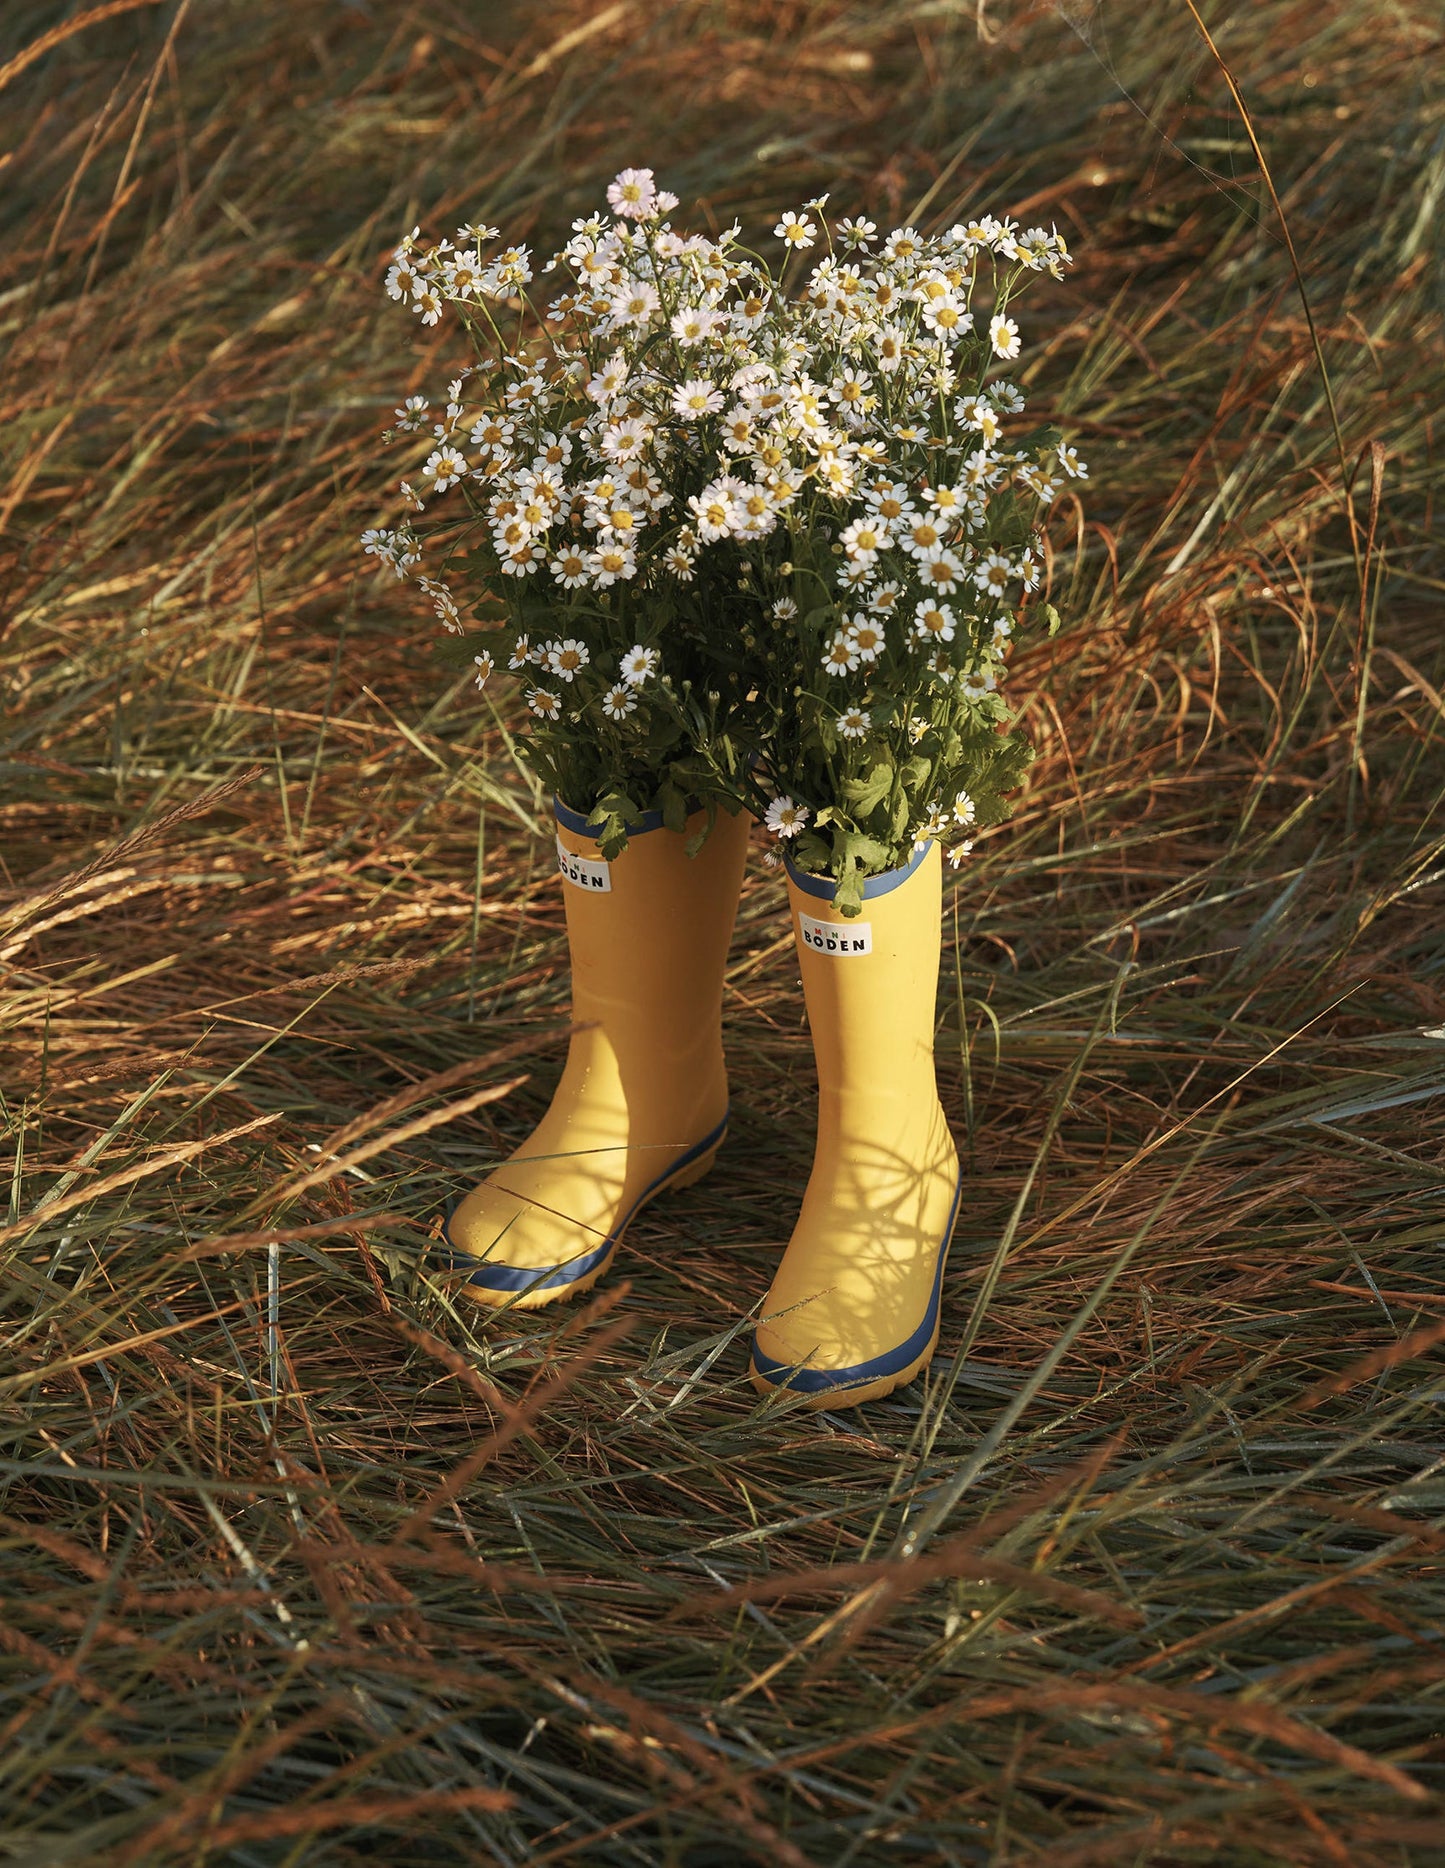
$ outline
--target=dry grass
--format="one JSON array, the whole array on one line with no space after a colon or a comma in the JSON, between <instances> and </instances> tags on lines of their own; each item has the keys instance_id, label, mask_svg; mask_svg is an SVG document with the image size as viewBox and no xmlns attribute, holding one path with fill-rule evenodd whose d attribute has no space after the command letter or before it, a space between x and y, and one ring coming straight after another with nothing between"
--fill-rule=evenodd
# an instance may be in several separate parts
<instances>
[{"instance_id":1,"label":"dry grass","mask_svg":"<svg viewBox=\"0 0 1445 1868\"><path fill-rule=\"evenodd\" d=\"M1422 1864L1441 1860L1445 1043L1440 484L1442 136L1438 23L1423 2L1205 9L1247 101L1295 242L1334 396L1337 432L1284 244L1239 115L1185 5L1003 8L814 0L623 5L159 4L91 23L9 72L68 9L13 0L0 27L4 558L0 568L0 1067L9 1161L0 1465L0 1853L21 1864L780 1864ZM543 1107L560 1053L567 985L540 803L499 720L426 657L427 623L358 569L353 537L384 510L377 432L399 395L446 372L438 347L381 302L382 257L403 227L487 216L544 240L638 158L725 221L832 188L835 203L930 219L988 203L1059 221L1081 260L1032 323L1057 334L1031 367L1034 397L1080 429L1094 475L1053 533L1052 593L1074 622L1025 665L1041 756L1014 822L986 838L950 899L956 935L940 1008L941 1074L974 1170L931 1378L847 1418L754 1400L744 1337L799 1198L810 1152L811 1065L777 883L749 877L727 1003L738 1121L714 1176L639 1222L620 1278L580 1311L459 1313L421 1267L431 1219Z\"/></svg>"}]
</instances>

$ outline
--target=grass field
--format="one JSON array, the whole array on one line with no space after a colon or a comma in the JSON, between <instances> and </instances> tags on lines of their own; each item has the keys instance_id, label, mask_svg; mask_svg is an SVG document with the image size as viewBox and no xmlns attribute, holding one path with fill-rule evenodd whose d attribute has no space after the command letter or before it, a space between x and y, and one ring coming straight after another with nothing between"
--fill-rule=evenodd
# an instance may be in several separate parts
<instances>
[{"instance_id":1,"label":"grass field","mask_svg":"<svg viewBox=\"0 0 1445 1868\"><path fill-rule=\"evenodd\" d=\"M1217 59L1184 1L510 0L161 0L84 22L60 0L9 0L0 23L0 1052L6 1172L0 1425L0 1858L29 1868L329 1864L1038 1864L1398 1866L1445 1862L1445 699L1443 490L1445 119L1440 19L1426 0L1199 0ZM458 1307L423 1265L433 1218L536 1119L560 1065L568 986L545 803L514 755L512 702L495 712L433 657L430 609L358 560L403 462L376 439L402 395L443 382L455 351L384 301L379 282L397 236L486 217L544 246L631 161L749 228L825 188L838 209L941 225L976 207L1057 222L1079 258L1066 283L1035 293L1024 382L1093 463L1081 506L1055 509L1049 580L1066 629L1013 664L1040 753L1016 812L950 881L938 1045L943 1092L971 1167L938 1357L927 1380L847 1416L758 1401L746 1379L746 1334L798 1205L812 1150L813 1072L780 883L752 864L728 980L734 1135L708 1180L653 1207L593 1300L525 1315Z\"/></svg>"}]
</instances>

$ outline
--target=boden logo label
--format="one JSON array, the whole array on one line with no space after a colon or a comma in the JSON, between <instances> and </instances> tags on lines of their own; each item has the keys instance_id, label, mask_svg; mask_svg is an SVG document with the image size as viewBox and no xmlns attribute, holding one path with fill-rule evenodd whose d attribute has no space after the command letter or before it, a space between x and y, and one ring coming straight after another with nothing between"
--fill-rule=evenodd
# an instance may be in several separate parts
<instances>
[{"instance_id":1,"label":"boden logo label","mask_svg":"<svg viewBox=\"0 0 1445 1868\"><path fill-rule=\"evenodd\" d=\"M567 881L584 890L595 893L611 892L612 884L609 865L606 861L586 858L569 851L558 838L556 846L560 873Z\"/></svg>"},{"instance_id":2,"label":"boden logo label","mask_svg":"<svg viewBox=\"0 0 1445 1868\"><path fill-rule=\"evenodd\" d=\"M872 954L871 924L867 922L843 923L824 921L799 911L798 919L803 944L814 952L838 957Z\"/></svg>"}]
</instances>

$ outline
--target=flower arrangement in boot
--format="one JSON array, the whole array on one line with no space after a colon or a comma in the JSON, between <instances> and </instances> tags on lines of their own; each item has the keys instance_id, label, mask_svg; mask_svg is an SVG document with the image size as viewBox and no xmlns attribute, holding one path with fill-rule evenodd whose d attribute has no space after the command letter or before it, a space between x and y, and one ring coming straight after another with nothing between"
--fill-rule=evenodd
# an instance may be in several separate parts
<instances>
[{"instance_id":1,"label":"flower arrangement in boot","mask_svg":"<svg viewBox=\"0 0 1445 1868\"><path fill-rule=\"evenodd\" d=\"M1069 255L1059 235L986 216L930 237L899 227L880 242L871 221L852 219L830 230L819 200L781 218L775 230L790 255L816 245L827 249L793 296L774 289L734 402L716 417L716 445L729 462L707 493L730 508L727 524L753 608L739 633L713 645L733 691L751 696L742 732L756 753L746 782L749 801L803 872L833 878L844 915L860 913L862 882L906 861L919 840L941 840L959 860L972 828L999 820L1031 754L1001 693L1006 658L1040 577L1037 515L1085 465L1054 429L1019 434L1026 398L1004 372L1022 349L1015 304L1033 273L1060 275ZM750 478L789 492L763 526L750 521Z\"/></svg>"},{"instance_id":2,"label":"flower arrangement in boot","mask_svg":"<svg viewBox=\"0 0 1445 1868\"><path fill-rule=\"evenodd\" d=\"M734 253L735 227L717 239L676 233L665 215L678 204L643 170L625 170L607 191L615 219L599 213L573 223L572 238L542 267L564 286L543 305L533 303L534 261L525 246L501 246L499 229L466 225L450 240L422 246L416 229L397 246L386 289L429 326L449 314L459 321L476 357L452 379L439 409L420 394L405 399L388 440L427 435L425 461L399 488L412 516L363 533L363 549L422 589L455 642L453 658L474 663L480 687L502 666L521 680L531 720L520 749L549 788L596 827L605 857L625 849L629 828L655 809L678 830L692 800L738 808L742 791L740 758L706 645L728 638L737 570L699 577L699 560L730 533L715 522L716 422L727 404L720 386L755 355L750 340L765 310L763 275ZM440 555L435 572L421 570L428 548Z\"/></svg>"},{"instance_id":3,"label":"flower arrangement in boot","mask_svg":"<svg viewBox=\"0 0 1445 1868\"><path fill-rule=\"evenodd\" d=\"M794 299L781 300L744 406L774 472L799 488L772 533L743 547L744 572L757 607L730 670L751 695L753 804L787 853L789 901L820 1083L817 1149L800 1216L763 1306L751 1363L757 1387L800 1390L814 1406L853 1404L888 1393L926 1367L938 1339L943 1268L962 1193L958 1156L937 1092L932 1047L941 940L941 846L961 861L974 826L999 820L1031 754L1001 697L1006 656L1040 577L1037 513L1085 466L1054 430L1013 438L1025 396L1001 371L1022 349L1013 307L1031 272L1060 273L1068 252L1056 234L986 217L931 237L897 228L878 246L871 222L843 222L836 245L814 201L775 228L791 250L825 240L828 249Z\"/></svg>"},{"instance_id":4,"label":"flower arrangement in boot","mask_svg":"<svg viewBox=\"0 0 1445 1868\"><path fill-rule=\"evenodd\" d=\"M745 363L760 312L756 270L730 252L734 229L717 239L676 233L665 217L676 204L645 171L627 170L608 189L613 216L585 217L541 272L559 272L562 289L539 309L532 256L489 227L463 226L456 240L421 246L416 229L397 248L386 289L429 325L455 315L476 356L450 383L439 411L414 394L398 410L394 438L429 434L419 472L400 486L413 516L363 535L365 551L421 587L483 687L500 666L520 677L530 718L518 747L557 798L557 844L572 964L574 1032L558 1091L533 1134L450 1214L446 1238L480 1302L534 1306L588 1288L607 1267L625 1227L647 1199L706 1172L726 1131L727 1093L720 1034L722 977L747 844L741 748L732 733L732 694L714 685L708 643L726 637L741 596L726 577L698 577L697 567L720 538L706 491L717 469L710 423L723 404L713 380Z\"/></svg>"}]
</instances>

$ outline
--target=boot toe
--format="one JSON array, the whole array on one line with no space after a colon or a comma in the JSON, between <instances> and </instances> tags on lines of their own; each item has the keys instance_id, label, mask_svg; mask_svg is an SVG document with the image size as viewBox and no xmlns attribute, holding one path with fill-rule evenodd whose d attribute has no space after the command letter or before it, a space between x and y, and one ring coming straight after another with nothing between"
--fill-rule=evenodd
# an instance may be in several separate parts
<instances>
[{"instance_id":1,"label":"boot toe","mask_svg":"<svg viewBox=\"0 0 1445 1868\"><path fill-rule=\"evenodd\" d=\"M526 1200L486 1182L460 1203L445 1225L438 1257L447 1269L466 1272L465 1291L485 1302L502 1302L514 1297L522 1304L543 1302L570 1292L599 1275L616 1247L616 1235Z\"/></svg>"}]
</instances>

